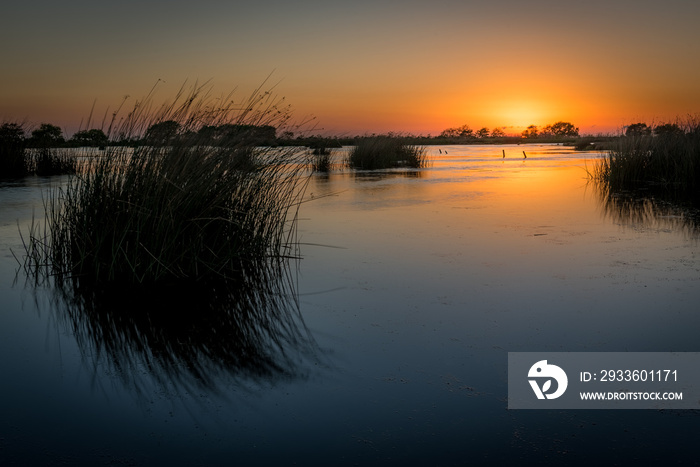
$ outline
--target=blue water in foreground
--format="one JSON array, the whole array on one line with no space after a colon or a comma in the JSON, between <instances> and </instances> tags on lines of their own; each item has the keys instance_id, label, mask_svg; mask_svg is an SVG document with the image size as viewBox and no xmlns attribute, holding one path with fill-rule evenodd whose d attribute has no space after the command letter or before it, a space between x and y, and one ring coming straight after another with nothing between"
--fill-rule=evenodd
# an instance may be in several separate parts
<instances>
[{"instance_id":1,"label":"blue water in foreground","mask_svg":"<svg viewBox=\"0 0 700 467\"><path fill-rule=\"evenodd\" d=\"M305 338L284 344L284 363L277 372L237 371L220 362L240 336L227 334L226 328L195 342L208 350L186 358L188 346L153 347L147 330L125 336L131 324L100 323L58 299L52 288L30 286L17 262L33 216L40 220L46 189L65 180L33 178L0 185L0 465L427 465L580 464L695 463L699 416L696 411L616 410L507 410L507 353L521 351L700 351L700 252L697 229L680 212L643 203L631 210L604 198L585 176L598 154L574 152L560 146L429 146L433 162L427 169L356 172L338 166L328 175L314 175L299 213L298 235L302 259L290 265L294 293L286 295L292 319L285 322ZM186 301L155 303L167 321L184 320L194 304ZM118 331L108 347L98 344L113 324ZM193 297L194 302L205 302L212 297ZM113 306L129 308L128 299Z\"/></svg>"}]
</instances>

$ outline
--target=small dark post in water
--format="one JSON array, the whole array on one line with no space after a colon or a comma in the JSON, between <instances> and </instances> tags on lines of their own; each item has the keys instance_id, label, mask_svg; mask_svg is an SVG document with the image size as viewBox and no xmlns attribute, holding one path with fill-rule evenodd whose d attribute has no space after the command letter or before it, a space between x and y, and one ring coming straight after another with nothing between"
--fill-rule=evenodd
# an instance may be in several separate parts
<instances>
[{"instance_id":1,"label":"small dark post in water","mask_svg":"<svg viewBox=\"0 0 700 467\"><path fill-rule=\"evenodd\" d=\"M505 157L505 150L502 150L503 156L504 159Z\"/></svg>"},{"instance_id":2,"label":"small dark post in water","mask_svg":"<svg viewBox=\"0 0 700 467\"><path fill-rule=\"evenodd\" d=\"M527 158L525 151L523 151L524 158Z\"/></svg>"},{"instance_id":3,"label":"small dark post in water","mask_svg":"<svg viewBox=\"0 0 700 467\"><path fill-rule=\"evenodd\" d=\"M442 150L440 148L439 150L440 154L442 154Z\"/></svg>"}]
</instances>

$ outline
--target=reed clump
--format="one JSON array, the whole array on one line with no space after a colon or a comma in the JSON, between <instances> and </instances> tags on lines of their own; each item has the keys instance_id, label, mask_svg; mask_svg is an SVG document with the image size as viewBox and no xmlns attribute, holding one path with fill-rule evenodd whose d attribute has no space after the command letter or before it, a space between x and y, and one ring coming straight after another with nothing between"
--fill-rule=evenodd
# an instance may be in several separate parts
<instances>
[{"instance_id":1,"label":"reed clump","mask_svg":"<svg viewBox=\"0 0 700 467\"><path fill-rule=\"evenodd\" d=\"M328 172L331 170L332 160L332 149L325 147L318 147L311 149L312 161L312 168L314 172Z\"/></svg>"},{"instance_id":2,"label":"reed clump","mask_svg":"<svg viewBox=\"0 0 700 467\"><path fill-rule=\"evenodd\" d=\"M26 153L27 163L30 168L30 172L40 176L46 176L70 174L75 174L77 171L77 162L75 156L68 151L57 148L50 148L39 148L27 150Z\"/></svg>"},{"instance_id":3,"label":"reed clump","mask_svg":"<svg viewBox=\"0 0 700 467\"><path fill-rule=\"evenodd\" d=\"M293 255L296 214L308 176L301 155L289 151L254 146L246 139L214 145L200 128L228 123L256 125L284 124L287 115L270 93L257 91L246 101L224 107L212 104L205 89L195 86L189 90L182 89L172 102L151 113L151 95L135 105L113 132L125 141L139 140L146 130L159 122L176 121L181 135L166 145L114 146L88 158L66 186L53 190L46 203L46 229L33 228L29 238L25 268L39 277L51 276L82 285L113 283L132 284L162 284L239 277L241 270Z\"/></svg>"},{"instance_id":4,"label":"reed clump","mask_svg":"<svg viewBox=\"0 0 700 467\"><path fill-rule=\"evenodd\" d=\"M389 136L376 136L378 137L363 138L351 149L346 164L352 168L370 170L401 167L420 168L427 166L428 161L425 147L405 144L400 138Z\"/></svg>"},{"instance_id":5,"label":"reed clump","mask_svg":"<svg viewBox=\"0 0 700 467\"><path fill-rule=\"evenodd\" d=\"M620 137L599 161L593 171L592 177L606 184L613 191L659 188L675 192L679 194L697 195L700 189L700 121L696 119L690 119L678 125L683 131L654 135L641 135Z\"/></svg>"}]
</instances>

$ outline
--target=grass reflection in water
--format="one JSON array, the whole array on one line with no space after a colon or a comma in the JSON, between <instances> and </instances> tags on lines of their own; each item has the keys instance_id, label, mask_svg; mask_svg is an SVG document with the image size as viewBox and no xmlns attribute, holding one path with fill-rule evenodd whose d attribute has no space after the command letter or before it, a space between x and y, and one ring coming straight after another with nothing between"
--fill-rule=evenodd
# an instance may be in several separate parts
<instances>
[{"instance_id":1,"label":"grass reflection in water","mask_svg":"<svg viewBox=\"0 0 700 467\"><path fill-rule=\"evenodd\" d=\"M177 283L146 287L55 287L51 307L56 311L60 323L74 335L84 360L95 369L104 368L138 393L147 393L146 386L152 384L182 393L198 389L217 394L219 385L227 381L265 382L303 377L305 364L317 358L316 346L300 315L292 276L287 262L276 262L265 269L258 264L249 269L243 268L237 280Z\"/></svg>"}]
</instances>

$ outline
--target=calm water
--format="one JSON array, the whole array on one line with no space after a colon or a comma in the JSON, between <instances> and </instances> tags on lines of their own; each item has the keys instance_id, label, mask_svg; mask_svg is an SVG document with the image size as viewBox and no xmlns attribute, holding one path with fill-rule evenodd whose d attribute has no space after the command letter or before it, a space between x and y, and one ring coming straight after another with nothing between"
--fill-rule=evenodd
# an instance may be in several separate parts
<instances>
[{"instance_id":1,"label":"calm water","mask_svg":"<svg viewBox=\"0 0 700 467\"><path fill-rule=\"evenodd\" d=\"M432 146L433 166L419 171L354 172L343 168L313 178L299 220L302 260L291 266L292 288L272 291L275 301L242 294L224 306L252 317L242 331L229 323L176 325L213 297L140 303L162 311L158 325L89 318L92 308L117 310L137 306L127 297L112 297L90 306L65 304L49 289L28 287L13 255L23 253L17 224L26 236L33 215L41 218L42 194L53 180L35 179L0 186L0 464L341 465L451 465L530 462L542 464L657 461L695 463L699 415L693 411L507 411L507 352L512 351L699 351L700 253L697 230L683 213L660 204L606 200L587 180L585 168L592 166L596 153L575 153L562 146ZM273 330L247 341L256 357L243 361L232 344L260 328ZM273 307L275 319L259 322L251 310ZM217 328L197 339L191 330L208 326ZM280 332L282 344L269 345Z\"/></svg>"}]
</instances>

